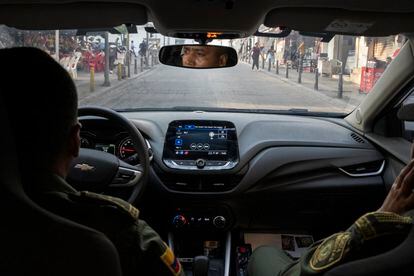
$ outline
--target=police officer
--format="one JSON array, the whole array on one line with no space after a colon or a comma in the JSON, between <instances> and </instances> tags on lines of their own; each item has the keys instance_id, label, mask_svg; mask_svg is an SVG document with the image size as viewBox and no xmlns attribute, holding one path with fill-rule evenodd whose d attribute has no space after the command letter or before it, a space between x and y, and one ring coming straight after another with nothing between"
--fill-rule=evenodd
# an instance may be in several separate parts
<instances>
[{"instance_id":1,"label":"police officer","mask_svg":"<svg viewBox=\"0 0 414 276\"><path fill-rule=\"evenodd\" d=\"M305 275L320 275L338 265L345 262L380 254L389 250L396 246L404 240L412 226L413 221L412 217L405 214L414 208L414 160L412 160L401 172L395 181L382 206L377 211L363 215L350 227L345 231L333 235L325 239L315 243L299 260L295 261L290 258L281 250L275 247L265 246L257 248L253 253L249 261L248 270L248 276Z\"/></svg>"},{"instance_id":2,"label":"police officer","mask_svg":"<svg viewBox=\"0 0 414 276\"><path fill-rule=\"evenodd\" d=\"M102 232L112 241L119 253L123 275L184 275L183 269L171 250L162 240L158 234L144 221L139 219L139 213L137 209L121 199L87 192L78 192L65 181L72 159L78 155L80 144L80 125L77 119L77 97L75 85L67 72L47 54L35 48L0 49L0 59L8 67L0 67L0 76L11 85L3 87L12 87L11 91L1 90L5 103L18 149L18 157L23 184L26 192L32 200L47 210L74 221ZM15 73L19 71L22 63L29 68L38 68L42 70L33 70L28 74L24 76L24 81L19 80L19 75Z\"/></svg>"}]
</instances>

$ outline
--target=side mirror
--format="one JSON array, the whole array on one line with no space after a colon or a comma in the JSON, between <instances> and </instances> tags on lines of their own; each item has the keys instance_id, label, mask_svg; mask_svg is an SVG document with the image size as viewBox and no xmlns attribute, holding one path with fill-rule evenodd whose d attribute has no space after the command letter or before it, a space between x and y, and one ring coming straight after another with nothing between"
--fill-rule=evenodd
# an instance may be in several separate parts
<instances>
[{"instance_id":1,"label":"side mirror","mask_svg":"<svg viewBox=\"0 0 414 276\"><path fill-rule=\"evenodd\" d=\"M210 45L203 45L195 44L193 45L172 45L161 47L159 54L159 59L162 64L179 67L203 69L214 68L231 67L236 65L238 60L237 53L234 48L222 46Z\"/></svg>"}]
</instances>

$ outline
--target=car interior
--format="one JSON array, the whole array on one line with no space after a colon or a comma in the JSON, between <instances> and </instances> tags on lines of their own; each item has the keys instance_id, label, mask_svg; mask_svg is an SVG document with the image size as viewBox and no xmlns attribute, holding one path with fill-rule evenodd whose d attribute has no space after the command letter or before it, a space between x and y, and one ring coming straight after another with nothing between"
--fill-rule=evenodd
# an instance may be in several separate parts
<instances>
[{"instance_id":1,"label":"car interior","mask_svg":"<svg viewBox=\"0 0 414 276\"><path fill-rule=\"evenodd\" d=\"M379 208L399 172L410 160L414 129L409 123L414 120L413 105L410 100L414 85L414 2L406 0L393 3L377 1L269 0L252 1L242 0L186 0L182 1L142 0L117 1L87 0L61 1L55 0L19 1L0 2L0 24L24 30L42 30L96 28L104 29L123 24L142 25L151 22L158 33L171 37L201 38L201 43L207 43L204 34L217 31L227 37L243 38L255 34L260 25L282 28L322 37L331 34L374 36L403 34L407 39L401 50L363 101L349 114L337 116L329 114L307 112L246 112L242 110L200 110L196 108L171 110L118 111L98 106L79 107L82 142L80 156L72 163L68 181L74 188L120 197L140 209L140 217L156 230L173 251L189 275L245 275L249 255L256 246L275 242L282 243L281 236L286 235L307 247L315 241L346 229L361 215ZM14 144L5 109L0 106L1 136L1 155L1 240L2 248L0 268L1 275L122 275L116 249L104 234L44 210L29 199L22 188ZM323 275L411 275L414 271L414 231L400 245L388 252L340 265ZM335 20L361 23L363 28L331 27ZM111 144L117 145L111 150L102 151L97 148ZM208 267L202 268L204 260L197 256L208 256ZM96 168L91 174L81 163Z\"/></svg>"}]
</instances>

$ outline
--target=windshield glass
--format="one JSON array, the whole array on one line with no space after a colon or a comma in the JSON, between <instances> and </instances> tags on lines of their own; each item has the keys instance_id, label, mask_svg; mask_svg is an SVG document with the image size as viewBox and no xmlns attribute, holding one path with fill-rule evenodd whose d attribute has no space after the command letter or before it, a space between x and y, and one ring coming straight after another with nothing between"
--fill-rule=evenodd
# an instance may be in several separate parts
<instances>
[{"instance_id":1,"label":"windshield glass","mask_svg":"<svg viewBox=\"0 0 414 276\"><path fill-rule=\"evenodd\" d=\"M158 52L162 46L168 45L197 43L192 40L166 37L156 33L147 33L143 26L137 26L137 32L130 34L125 26L116 27L110 32L90 32L82 30L24 31L0 25L0 48L10 47L31 46L39 48L47 52L64 66L71 75L78 89L79 105L97 105L119 110L158 109L200 110L239 109L251 112L309 112L346 114L352 111L370 92L389 64L397 55L406 39L400 35L385 37L362 37L335 35L327 44L319 38L300 35L293 31L289 36L282 38L256 37L228 40L215 40L209 44L233 47L238 54L238 63L235 67L214 69L199 70L166 66L159 63ZM42 70L38 68L29 70Z\"/></svg>"}]
</instances>

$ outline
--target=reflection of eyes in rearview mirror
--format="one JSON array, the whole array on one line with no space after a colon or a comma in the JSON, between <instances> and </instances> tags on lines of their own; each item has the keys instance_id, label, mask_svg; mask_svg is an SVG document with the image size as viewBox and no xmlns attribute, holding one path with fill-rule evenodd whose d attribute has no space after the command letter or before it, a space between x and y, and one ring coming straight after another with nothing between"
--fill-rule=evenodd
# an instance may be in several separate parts
<instances>
[{"instance_id":1,"label":"reflection of eyes in rearview mirror","mask_svg":"<svg viewBox=\"0 0 414 276\"><path fill-rule=\"evenodd\" d=\"M162 47L159 54L160 62L167 65L190 68L210 68L231 67L237 65L237 54L234 48L229 47L209 45L197 45L171 45Z\"/></svg>"}]
</instances>

